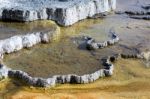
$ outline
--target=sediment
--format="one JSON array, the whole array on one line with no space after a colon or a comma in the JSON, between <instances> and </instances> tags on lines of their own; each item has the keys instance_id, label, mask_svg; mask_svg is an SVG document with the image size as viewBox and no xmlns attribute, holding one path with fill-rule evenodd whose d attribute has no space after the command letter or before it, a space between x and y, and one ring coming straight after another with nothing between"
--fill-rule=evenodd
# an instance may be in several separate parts
<instances>
[{"instance_id":1,"label":"sediment","mask_svg":"<svg viewBox=\"0 0 150 99\"><path fill-rule=\"evenodd\" d=\"M0 3L0 19L6 21L23 21L21 22L39 20L44 19L49 20L53 20L57 22L59 24L63 26L68 26L73 24L79 21L80 20L92 17L96 14L98 14L112 11L113 10L116 8L116 0L7 0L3 1L1 0Z\"/></svg>"}]
</instances>

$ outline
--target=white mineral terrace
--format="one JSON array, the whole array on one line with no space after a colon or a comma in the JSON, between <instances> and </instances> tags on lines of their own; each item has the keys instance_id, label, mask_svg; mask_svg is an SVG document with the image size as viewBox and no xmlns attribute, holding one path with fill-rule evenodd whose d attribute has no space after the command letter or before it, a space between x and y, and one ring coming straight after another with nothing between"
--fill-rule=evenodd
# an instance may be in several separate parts
<instances>
[{"instance_id":1,"label":"white mineral terrace","mask_svg":"<svg viewBox=\"0 0 150 99\"><path fill-rule=\"evenodd\" d=\"M22 21L30 21L42 19L54 20L55 21L59 24L65 26L71 25L79 21L79 20L86 19L86 18L94 16L96 14L107 12L109 12L115 9L116 7L116 0L0 0L0 19L3 20Z\"/></svg>"},{"instance_id":2,"label":"white mineral terrace","mask_svg":"<svg viewBox=\"0 0 150 99\"><path fill-rule=\"evenodd\" d=\"M32 77L25 72L24 72L20 70L14 70L10 68L9 68L3 64L0 64L0 79L5 79L3 78L11 77L23 80L25 82L30 85L34 86L43 87L48 87L46 86L52 87L56 85L56 84L71 83L75 83L80 84L89 83L93 82L101 77L109 76L113 74L113 70L114 68L112 63L111 65L109 58L106 58L105 61L102 61L103 63L104 68L96 71L94 73L82 75L83 76L79 76L75 74L61 75L54 75L53 77L45 79L44 78L36 77ZM26 48L32 47L32 46L41 42L47 43L57 36L58 35L57 32L52 33L50 32L42 33L44 32L38 32L36 33L31 33L31 34L15 36L10 38L6 39L0 41L0 59L4 58L3 57L3 54L7 53L11 53L20 50L25 47ZM119 41L119 37L114 34L112 35L115 35L115 39L114 37L110 38L113 40L108 41L109 44L111 42L115 43ZM117 41L115 42L112 41ZM57 29L56 31L58 31Z\"/></svg>"},{"instance_id":3,"label":"white mineral terrace","mask_svg":"<svg viewBox=\"0 0 150 99\"><path fill-rule=\"evenodd\" d=\"M102 65L105 67L102 69L100 69L94 72L95 73L81 75L81 76L75 74L61 75L54 75L53 77L45 79L43 78L37 77L33 77L31 76L27 73L23 71L19 70L14 70L10 68L3 64L0 64L0 79L3 79L8 77L12 78L16 78L21 80L25 82L30 85L40 87L52 87L56 85L57 84L71 83L76 84L82 84L89 83L93 82L101 77L109 76L113 75L114 66L110 63L113 62L119 56L120 58L120 55L116 55L118 56L109 56L106 58L102 60ZM21 49L24 47L31 47L36 44L41 42L45 42L47 43L53 39L56 34L57 33L52 33L48 32L44 33L40 32L41 33L37 32L38 33L33 33L25 35L16 36L3 40L0 41L0 48L1 54L0 58L2 59L3 53L9 53L20 50ZM99 48L107 47L108 45L112 45L118 42L119 41L119 37L115 34L112 34L112 36L111 40L106 41L103 43L99 43L91 42L91 39L93 42L93 39L91 38L87 40L87 47L90 46L90 48L95 49L97 49L97 46L99 46ZM144 58L147 56L149 59L150 53L142 53L139 55L130 55L132 56L121 54L122 59L123 58ZM99 44L102 44L100 47ZM106 42L107 44L104 43ZM94 43L94 47L93 45ZM95 47L96 44L96 48ZM90 42L92 43L89 43ZM103 45L105 46L102 46Z\"/></svg>"}]
</instances>

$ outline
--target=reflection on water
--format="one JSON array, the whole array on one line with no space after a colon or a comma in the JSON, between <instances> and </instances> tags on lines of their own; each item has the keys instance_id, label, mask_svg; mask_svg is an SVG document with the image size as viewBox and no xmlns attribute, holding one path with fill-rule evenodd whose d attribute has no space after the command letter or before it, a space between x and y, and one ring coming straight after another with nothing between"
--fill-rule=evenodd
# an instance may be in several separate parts
<instances>
[{"instance_id":1,"label":"reflection on water","mask_svg":"<svg viewBox=\"0 0 150 99\"><path fill-rule=\"evenodd\" d=\"M43 21L39 21L29 22L24 23L18 22L0 22L0 39L3 39L14 36L15 35L20 35L20 34L22 35L23 34L35 32L44 31L51 30L55 28L54 22L47 20Z\"/></svg>"}]
</instances>

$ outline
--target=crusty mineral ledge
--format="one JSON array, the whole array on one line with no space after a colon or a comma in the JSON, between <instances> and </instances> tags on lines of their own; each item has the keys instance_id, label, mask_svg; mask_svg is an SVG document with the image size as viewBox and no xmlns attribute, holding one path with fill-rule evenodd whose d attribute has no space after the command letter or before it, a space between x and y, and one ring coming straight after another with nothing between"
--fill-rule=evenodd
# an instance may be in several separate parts
<instances>
[{"instance_id":1,"label":"crusty mineral ledge","mask_svg":"<svg viewBox=\"0 0 150 99\"><path fill-rule=\"evenodd\" d=\"M80 20L90 17L94 16L96 14L107 12L108 12L115 9L116 7L116 0L0 0L0 19L4 20L21 21L30 21L42 19L54 20L55 21L59 24L65 26L71 25L75 23Z\"/></svg>"},{"instance_id":2,"label":"crusty mineral ledge","mask_svg":"<svg viewBox=\"0 0 150 99\"><path fill-rule=\"evenodd\" d=\"M120 54L108 57L104 59L102 59L102 64L104 68L96 71L94 73L82 75L80 76L75 74L61 75L54 75L53 77L45 79L43 78L37 77L33 77L28 74L27 73L20 70L14 70L10 68L9 68L3 64L0 64L0 79L6 78L7 77L20 79L21 80L32 86L41 87L52 87L58 84L70 83L77 84L82 84L89 83L93 82L101 77L109 76L113 75L114 66L110 63L113 62L119 57L124 58L143 58L147 57L149 60L150 53L142 53L144 54L136 55L128 55ZM7 48L12 50L9 51L5 50L5 53L10 53L14 51L16 51L24 47L30 47L37 43L44 41L45 42L50 42L53 37L51 33L44 33L40 32L42 33L37 33L29 34L22 36L18 36L22 42L23 43L13 42L14 40L15 42L14 38L18 39L15 37L14 37L4 40L3 41L1 49L4 50L3 48ZM107 43L108 45L112 45L117 42L119 41L119 37L115 34L112 35L112 40L107 41ZM94 50L96 46L92 46L93 44L97 46L97 44L98 43L93 42L93 39L89 39L86 41L89 42L92 40L92 42L91 43L87 43L87 45L93 47ZM99 48L108 47L106 46L98 46ZM103 43L101 44L103 45ZM49 38L51 39L48 39ZM28 45L30 46L27 46ZM96 48L97 50L97 47Z\"/></svg>"},{"instance_id":3,"label":"crusty mineral ledge","mask_svg":"<svg viewBox=\"0 0 150 99\"><path fill-rule=\"evenodd\" d=\"M113 73L114 67L111 63L109 58L107 58L102 60L102 65L105 67L102 69L98 70L93 73L89 74L87 74L80 76L75 74L61 75L54 75L53 77L45 79L43 78L37 77L33 77L28 74L27 73L20 70L14 70L10 68L9 68L5 65L4 64L0 64L0 79L3 79L7 77L20 79L21 80L32 86L43 87L51 86L50 87L57 85L55 84L71 83L76 84L82 84L89 83L93 82L101 77L107 76L111 76ZM16 36L3 40L1 40L0 45L0 51L1 55L5 53L9 53L20 50L21 49L24 47L31 47L36 44L42 42L46 43L52 40L56 34L57 33L45 32L47 33L40 32L36 32L38 33L33 33L25 35ZM118 36L117 37L118 39Z\"/></svg>"},{"instance_id":4,"label":"crusty mineral ledge","mask_svg":"<svg viewBox=\"0 0 150 99\"><path fill-rule=\"evenodd\" d=\"M113 70L114 68L113 64L111 64L109 59L107 58L102 61L103 63L104 69L101 69L95 72L90 74L86 74L81 76L76 75L76 74L60 75L54 75L53 77L45 79L44 78L36 77L32 77L28 74L27 73L20 70L13 70L4 65L0 65L0 78L2 79L8 77L15 78L19 79L32 86L41 87L53 87L57 84L71 83L72 84L84 84L93 82L101 77L108 76L112 75L113 74Z\"/></svg>"},{"instance_id":5,"label":"crusty mineral ledge","mask_svg":"<svg viewBox=\"0 0 150 99\"><path fill-rule=\"evenodd\" d=\"M2 40L0 40L0 61L3 57L3 54L15 52L22 49L23 48L29 48L39 43L48 43L52 41L53 40L57 39L57 36L58 38L60 32L60 28L56 26L54 29L55 30L49 30L38 32L28 33L25 35L18 35Z\"/></svg>"}]
</instances>

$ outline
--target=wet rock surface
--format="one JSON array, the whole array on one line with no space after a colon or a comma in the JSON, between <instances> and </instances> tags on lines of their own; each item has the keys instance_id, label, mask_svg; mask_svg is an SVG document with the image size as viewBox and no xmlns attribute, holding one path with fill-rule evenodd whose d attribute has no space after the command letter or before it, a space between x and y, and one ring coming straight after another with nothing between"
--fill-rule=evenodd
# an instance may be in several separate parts
<instances>
[{"instance_id":1,"label":"wet rock surface","mask_svg":"<svg viewBox=\"0 0 150 99\"><path fill-rule=\"evenodd\" d=\"M118 7L117 5L118 10L117 8L116 13L119 14L125 14L129 15L130 18L139 19L150 20L150 1L148 0L137 0L129 1L131 0L128 1L118 0L118 5L117 3Z\"/></svg>"},{"instance_id":2,"label":"wet rock surface","mask_svg":"<svg viewBox=\"0 0 150 99\"><path fill-rule=\"evenodd\" d=\"M0 9L1 7L0 15L0 19L4 20L21 21L30 21L42 19L54 20L55 21L59 24L65 26L71 25L75 23L80 20L90 17L95 16L93 15L106 12L110 12L110 11L115 9L116 7L116 0L43 0L34 0L30 1L26 0L12 0L14 1L7 0L3 1L1 0L0 3L1 4Z\"/></svg>"}]
</instances>

